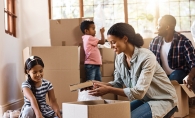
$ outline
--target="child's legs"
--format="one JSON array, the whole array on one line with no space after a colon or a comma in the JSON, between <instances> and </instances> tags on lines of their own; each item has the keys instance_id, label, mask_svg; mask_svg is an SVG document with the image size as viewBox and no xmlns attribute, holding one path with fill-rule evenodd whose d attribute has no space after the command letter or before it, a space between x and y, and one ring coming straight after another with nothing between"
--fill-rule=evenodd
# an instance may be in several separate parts
<instances>
[{"instance_id":1,"label":"child's legs","mask_svg":"<svg viewBox=\"0 0 195 118\"><path fill-rule=\"evenodd\" d=\"M33 108L31 107L25 106L27 107L24 107L21 113L21 114L20 118L36 118Z\"/></svg>"},{"instance_id":2,"label":"child's legs","mask_svg":"<svg viewBox=\"0 0 195 118\"><path fill-rule=\"evenodd\" d=\"M95 80L96 70L95 65L87 64L85 64L86 75L86 79L89 80Z\"/></svg>"},{"instance_id":3,"label":"child's legs","mask_svg":"<svg viewBox=\"0 0 195 118\"><path fill-rule=\"evenodd\" d=\"M95 80L100 81L101 81L101 76L100 65L96 65L95 69L96 67L96 71Z\"/></svg>"}]
</instances>

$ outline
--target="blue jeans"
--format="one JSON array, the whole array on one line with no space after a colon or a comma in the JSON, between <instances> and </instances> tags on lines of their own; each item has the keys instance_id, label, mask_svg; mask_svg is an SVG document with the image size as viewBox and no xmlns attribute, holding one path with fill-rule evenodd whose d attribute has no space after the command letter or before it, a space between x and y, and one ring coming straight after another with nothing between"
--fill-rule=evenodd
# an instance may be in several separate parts
<instances>
[{"instance_id":1,"label":"blue jeans","mask_svg":"<svg viewBox=\"0 0 195 118\"><path fill-rule=\"evenodd\" d=\"M131 105L130 104L131 108L131 118L152 118L152 114L151 109L148 103L146 102L145 104L143 101L139 100L135 100L130 103Z\"/></svg>"},{"instance_id":2,"label":"blue jeans","mask_svg":"<svg viewBox=\"0 0 195 118\"><path fill-rule=\"evenodd\" d=\"M148 103L146 102L144 102L140 100L135 100L130 103L131 105L131 118L152 118L152 114L151 109ZM171 118L171 117L175 112L176 110L177 112L177 107L174 107L171 111L166 114L163 118Z\"/></svg>"},{"instance_id":3,"label":"blue jeans","mask_svg":"<svg viewBox=\"0 0 195 118\"><path fill-rule=\"evenodd\" d=\"M101 76L100 65L97 65L85 64L86 76L87 80L94 80L101 81Z\"/></svg>"},{"instance_id":4,"label":"blue jeans","mask_svg":"<svg viewBox=\"0 0 195 118\"><path fill-rule=\"evenodd\" d=\"M168 76L170 80L174 80L178 81L179 84L183 84L183 80L187 75L185 71L181 70L176 70L174 71Z\"/></svg>"}]
</instances>

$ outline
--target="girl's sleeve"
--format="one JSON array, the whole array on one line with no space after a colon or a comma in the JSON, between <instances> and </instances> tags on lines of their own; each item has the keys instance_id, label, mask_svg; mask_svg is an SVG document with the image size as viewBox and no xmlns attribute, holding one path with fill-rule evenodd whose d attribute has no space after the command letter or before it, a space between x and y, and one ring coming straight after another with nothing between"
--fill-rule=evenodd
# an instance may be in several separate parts
<instances>
[{"instance_id":1,"label":"girl's sleeve","mask_svg":"<svg viewBox=\"0 0 195 118\"><path fill-rule=\"evenodd\" d=\"M24 82L23 82L21 87L23 88L27 88L25 87L30 88L31 88L31 85L26 81Z\"/></svg>"},{"instance_id":2,"label":"girl's sleeve","mask_svg":"<svg viewBox=\"0 0 195 118\"><path fill-rule=\"evenodd\" d=\"M53 89L53 87L52 83L48 81L48 91L52 89Z\"/></svg>"}]
</instances>

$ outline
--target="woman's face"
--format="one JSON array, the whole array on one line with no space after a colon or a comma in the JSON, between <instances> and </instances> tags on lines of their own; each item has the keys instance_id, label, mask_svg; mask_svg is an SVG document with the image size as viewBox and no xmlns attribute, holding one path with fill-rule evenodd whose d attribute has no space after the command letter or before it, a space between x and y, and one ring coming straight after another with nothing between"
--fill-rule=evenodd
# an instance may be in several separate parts
<instances>
[{"instance_id":1,"label":"woman's face","mask_svg":"<svg viewBox=\"0 0 195 118\"><path fill-rule=\"evenodd\" d=\"M125 51L126 47L126 45L128 42L127 43L127 38L124 36L122 39L117 37L113 35L109 35L108 34L107 39L110 43L111 44L111 48L114 49L114 50L116 54L120 54L120 53Z\"/></svg>"},{"instance_id":2,"label":"woman's face","mask_svg":"<svg viewBox=\"0 0 195 118\"><path fill-rule=\"evenodd\" d=\"M42 82L41 81L43 77L43 67L40 65L36 65L28 71L28 73L33 81L36 83Z\"/></svg>"}]
</instances>

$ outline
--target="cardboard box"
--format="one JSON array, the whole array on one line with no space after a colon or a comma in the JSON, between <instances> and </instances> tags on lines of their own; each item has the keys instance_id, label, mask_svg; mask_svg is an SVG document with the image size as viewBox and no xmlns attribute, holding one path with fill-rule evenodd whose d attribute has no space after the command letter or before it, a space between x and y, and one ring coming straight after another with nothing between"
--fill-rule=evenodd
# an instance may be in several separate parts
<instances>
[{"instance_id":1,"label":"cardboard box","mask_svg":"<svg viewBox=\"0 0 195 118\"><path fill-rule=\"evenodd\" d=\"M114 72L114 63L103 63L102 68L102 76L104 77L109 76L113 76Z\"/></svg>"},{"instance_id":2,"label":"cardboard box","mask_svg":"<svg viewBox=\"0 0 195 118\"><path fill-rule=\"evenodd\" d=\"M82 44L82 36L83 34L81 30L80 29L80 24L83 20L88 19L94 19L90 17L91 18L82 18L66 19L50 20L50 35L51 45L54 46L81 46Z\"/></svg>"},{"instance_id":3,"label":"cardboard box","mask_svg":"<svg viewBox=\"0 0 195 118\"><path fill-rule=\"evenodd\" d=\"M80 47L76 46L50 46L46 47L27 47L23 50L23 54L24 64L26 60L26 59L31 56L39 56L43 61L45 66L44 69L49 69L54 70L58 69L59 70L64 69L68 69L68 70L72 69L72 70L76 69L78 70L81 68L79 67L80 61Z\"/></svg>"},{"instance_id":4,"label":"cardboard box","mask_svg":"<svg viewBox=\"0 0 195 118\"><path fill-rule=\"evenodd\" d=\"M44 74L43 78L44 78L52 83L52 84L54 88L55 96L57 100L58 104L61 110L62 108L62 103L65 102L70 102L77 101L78 97L78 93L76 92L71 92L69 86L71 84L75 83L79 83L80 81L79 74L79 70L48 70L44 69ZM49 103L48 101L48 97L47 99L47 103Z\"/></svg>"},{"instance_id":5,"label":"cardboard box","mask_svg":"<svg viewBox=\"0 0 195 118\"><path fill-rule=\"evenodd\" d=\"M62 114L63 112L63 118L131 118L130 109L130 102L126 101L107 100L106 100L95 100L91 101L85 101L75 102L67 103L63 103L63 109Z\"/></svg>"},{"instance_id":6,"label":"cardboard box","mask_svg":"<svg viewBox=\"0 0 195 118\"><path fill-rule=\"evenodd\" d=\"M151 42L153 38L144 38L143 41L144 39L144 43L142 47L145 48L149 49L150 42Z\"/></svg>"},{"instance_id":7,"label":"cardboard box","mask_svg":"<svg viewBox=\"0 0 195 118\"><path fill-rule=\"evenodd\" d=\"M76 91L76 90L88 87L92 87L93 86L93 82L91 81L86 81L86 82L75 84L71 84L69 87L71 92L72 91Z\"/></svg>"},{"instance_id":8,"label":"cardboard box","mask_svg":"<svg viewBox=\"0 0 195 118\"><path fill-rule=\"evenodd\" d=\"M114 76L111 76L107 77L102 77L102 82L109 82L114 80Z\"/></svg>"},{"instance_id":9,"label":"cardboard box","mask_svg":"<svg viewBox=\"0 0 195 118\"><path fill-rule=\"evenodd\" d=\"M116 56L114 51L112 50L114 49L108 48L99 48L102 58L102 62L104 63L105 62L110 62L114 63L115 61L115 56Z\"/></svg>"},{"instance_id":10,"label":"cardboard box","mask_svg":"<svg viewBox=\"0 0 195 118\"><path fill-rule=\"evenodd\" d=\"M80 77L81 81L79 82L85 82L86 80L85 68L84 64L80 64Z\"/></svg>"},{"instance_id":11,"label":"cardboard box","mask_svg":"<svg viewBox=\"0 0 195 118\"><path fill-rule=\"evenodd\" d=\"M130 100L126 97L122 97L124 96L117 95L117 100L125 101L129 101Z\"/></svg>"},{"instance_id":12,"label":"cardboard box","mask_svg":"<svg viewBox=\"0 0 195 118\"><path fill-rule=\"evenodd\" d=\"M115 94L109 93L107 94L106 94L100 97L104 98L103 99L116 100L117 100L117 96Z\"/></svg>"},{"instance_id":13,"label":"cardboard box","mask_svg":"<svg viewBox=\"0 0 195 118\"><path fill-rule=\"evenodd\" d=\"M187 97L195 97L195 93L194 95L193 91L190 91L185 84L180 84L176 81L175 80L170 82L173 84L174 88L175 87L178 99L178 112L175 112L174 117L184 117L188 115L189 115L189 105L188 100L189 98Z\"/></svg>"}]
</instances>

